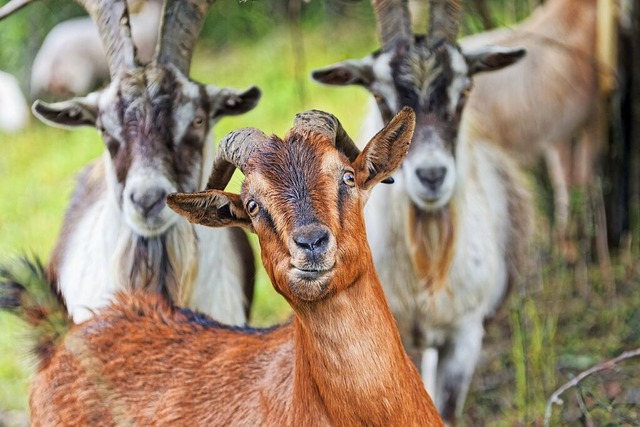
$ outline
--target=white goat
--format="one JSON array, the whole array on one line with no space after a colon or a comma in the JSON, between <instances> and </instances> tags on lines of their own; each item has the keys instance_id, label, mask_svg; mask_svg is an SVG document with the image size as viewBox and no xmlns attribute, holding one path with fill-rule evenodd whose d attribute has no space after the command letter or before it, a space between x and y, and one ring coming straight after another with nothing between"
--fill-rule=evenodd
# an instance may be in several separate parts
<instances>
[{"instance_id":1,"label":"white goat","mask_svg":"<svg viewBox=\"0 0 640 427\"><path fill-rule=\"evenodd\" d=\"M67 20L55 26L47 35L33 62L30 87L30 93L32 99L44 94L51 94L61 96L84 95L109 78L109 69L101 37L95 24L89 16ZM131 15L131 32L137 51L138 57L142 63L148 63L152 58L156 44L160 24L161 4L158 0L145 1L139 12Z\"/></svg>"},{"instance_id":2,"label":"white goat","mask_svg":"<svg viewBox=\"0 0 640 427\"><path fill-rule=\"evenodd\" d=\"M559 237L563 240L568 216L568 185L584 186L592 180L592 171L602 144L601 115L599 110L600 96L597 73L610 73L612 70L602 70L597 61L596 20L597 0L549 0L526 20L511 28L503 28L463 38L459 41L463 50L490 44L505 46L523 46L527 52L526 57L516 64L496 72L479 75L474 81L474 88L470 96L465 114L474 135L502 146L523 164L529 166L544 154L553 188L555 201L555 227ZM574 136L581 136L574 152L570 143Z\"/></svg>"},{"instance_id":3,"label":"white goat","mask_svg":"<svg viewBox=\"0 0 640 427\"><path fill-rule=\"evenodd\" d=\"M18 80L12 75L6 72L0 71L0 132L7 132L11 133L20 131L28 125L30 116L28 107L24 96L20 88Z\"/></svg>"},{"instance_id":4,"label":"white goat","mask_svg":"<svg viewBox=\"0 0 640 427\"><path fill-rule=\"evenodd\" d=\"M92 125L101 132L106 149L102 158L85 169L79 178L57 242L47 268L50 281L56 284L75 322L85 321L95 311L107 305L119 289L142 289L162 294L173 304L195 308L229 324L245 324L252 296L254 277L253 255L246 235L238 229L224 230L193 226L166 206L166 197L170 192L199 190L206 184L214 148L209 142L211 129L222 116L240 114L253 109L260 97L260 91L255 87L243 92L196 83L188 78L192 52L203 20L212 2L203 0L167 0L160 40L153 62L143 67L138 64L129 29L127 4L122 0L79 0L99 26L99 31L108 54L111 82L106 89L86 96L52 104L36 101L32 110L43 122L69 127Z\"/></svg>"},{"instance_id":5,"label":"white goat","mask_svg":"<svg viewBox=\"0 0 640 427\"><path fill-rule=\"evenodd\" d=\"M436 380L427 386L444 420L452 424L460 414L482 345L484 320L495 312L507 294L508 285L520 275L532 230L532 213L530 196L513 161L496 144L471 138L464 106L472 86L471 78L476 73L509 66L524 55L523 49L485 48L462 52L455 42L458 20L442 10L461 10L457 2L432 2L428 36L412 36L406 2L378 0L374 3L382 49L361 60L349 60L314 72L313 77L324 84L360 84L372 92L378 104L377 124L368 131L374 133L400 109L408 105L416 111L417 121L410 149L400 171L394 175L395 185L375 189L365 210L367 231L375 263L406 349L420 369L425 358L424 380Z\"/></svg>"}]
</instances>

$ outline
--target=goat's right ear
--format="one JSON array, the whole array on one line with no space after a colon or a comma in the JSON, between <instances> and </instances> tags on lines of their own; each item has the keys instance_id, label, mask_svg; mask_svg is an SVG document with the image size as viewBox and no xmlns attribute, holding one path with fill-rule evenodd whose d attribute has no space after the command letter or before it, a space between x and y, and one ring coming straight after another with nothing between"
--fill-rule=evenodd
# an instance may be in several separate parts
<instances>
[{"instance_id":1,"label":"goat's right ear","mask_svg":"<svg viewBox=\"0 0 640 427\"><path fill-rule=\"evenodd\" d=\"M32 106L32 111L35 116L46 124L65 128L83 126L95 126L98 114L97 96L89 96L75 98L65 101L54 103L47 103L37 99Z\"/></svg>"},{"instance_id":2,"label":"goat's right ear","mask_svg":"<svg viewBox=\"0 0 640 427\"><path fill-rule=\"evenodd\" d=\"M391 119L389 123L379 132L375 135L356 159L353 164L358 184L363 190L368 190L378 183L389 177L402 163L409 149L415 126L415 113L411 108L405 107Z\"/></svg>"},{"instance_id":3,"label":"goat's right ear","mask_svg":"<svg viewBox=\"0 0 640 427\"><path fill-rule=\"evenodd\" d=\"M205 190L205 191L193 193L175 193L167 195L167 205L176 212L183 216L190 222L211 227L221 227L238 226L246 228L253 232L252 223L245 210L239 195L225 192L218 190Z\"/></svg>"},{"instance_id":4,"label":"goat's right ear","mask_svg":"<svg viewBox=\"0 0 640 427\"><path fill-rule=\"evenodd\" d=\"M348 60L341 62L319 69L312 71L311 77L318 82L330 85L360 85L368 88L373 82L374 77L371 58L367 57L359 60Z\"/></svg>"}]
</instances>

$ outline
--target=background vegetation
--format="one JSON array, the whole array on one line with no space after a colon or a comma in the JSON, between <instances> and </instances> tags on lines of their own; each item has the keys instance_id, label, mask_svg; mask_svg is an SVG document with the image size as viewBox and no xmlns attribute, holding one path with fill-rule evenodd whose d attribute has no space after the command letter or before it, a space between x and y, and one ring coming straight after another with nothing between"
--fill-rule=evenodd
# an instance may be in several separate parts
<instances>
[{"instance_id":1,"label":"background vegetation","mask_svg":"<svg viewBox=\"0 0 640 427\"><path fill-rule=\"evenodd\" d=\"M541 423L546 399L561 384L586 367L640 345L640 277L636 253L629 249L614 256L614 287L605 286L598 269L586 259L567 264L550 243L546 213L550 200L543 175L532 175L531 183L537 192L540 207L537 272L512 293L511 299L487 328L486 346L467 402L466 425L525 425ZM303 5L299 13L287 0L269 1L218 1L207 20L192 67L192 78L201 82L242 88L256 83L263 91L263 99L255 110L243 116L223 119L215 130L215 141L232 129L252 125L268 133L283 134L290 126L296 112L311 108L325 109L337 115L351 134L356 136L369 98L364 89L323 87L313 83L308 76L312 69L352 57L364 56L376 48L373 14L367 2L340 0L314 1ZM46 260L56 238L77 171L104 150L95 129L63 130L48 127L34 120L28 129L16 135L0 134L0 257L4 259L20 253L34 253ZM554 424L617 425L639 425L640 384L637 363L623 363L618 371L595 377L567 398L563 408L554 410ZM69 0L50 0L35 4L0 24L0 68L18 75L26 92L31 61L46 32L59 21L84 12ZM8 315L0 314L0 424L20 424L26 421L28 383L34 364L26 349L28 330ZM253 325L269 325L287 318L290 312L261 271L252 319ZM536 0L520 1L489 1L492 22L505 25L525 17ZM478 10L468 6L462 32L469 33L483 28ZM574 194L574 213L584 212L584 195ZM242 179L236 175L234 185Z\"/></svg>"}]
</instances>

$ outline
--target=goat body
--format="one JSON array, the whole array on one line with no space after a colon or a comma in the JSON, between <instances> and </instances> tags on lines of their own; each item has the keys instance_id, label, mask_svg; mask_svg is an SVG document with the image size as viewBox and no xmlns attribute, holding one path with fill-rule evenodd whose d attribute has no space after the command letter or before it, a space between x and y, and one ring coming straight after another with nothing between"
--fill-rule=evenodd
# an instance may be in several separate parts
<instances>
[{"instance_id":1,"label":"goat body","mask_svg":"<svg viewBox=\"0 0 640 427\"><path fill-rule=\"evenodd\" d=\"M162 29L153 59L149 64L141 65L134 43L136 18L149 20L147 15L160 16L160 4L147 1L142 12L130 19L126 0L79 0L91 16L105 49L97 49L108 65L111 81L107 87L86 96L55 103L35 102L32 111L45 123L66 127L93 126L100 132L105 146L104 156L81 173L48 267L48 277L59 291L75 322L84 321L96 311L108 304L117 290L138 289L161 293L175 304L191 306L230 324L245 324L250 309L255 269L248 239L241 230L207 230L189 224L166 205L166 195L177 191L194 191L205 186L214 149L209 142L212 127L224 116L241 114L254 108L261 95L256 87L243 92L196 83L188 78L191 56L201 25L212 2L165 0L162 23L148 27L154 32L154 46L158 25ZM25 4L18 0L6 6L15 11ZM64 66L73 70L73 63Z\"/></svg>"},{"instance_id":2,"label":"goat body","mask_svg":"<svg viewBox=\"0 0 640 427\"><path fill-rule=\"evenodd\" d=\"M471 136L500 145L523 164L530 165L544 154L554 189L556 213L556 225L562 233L568 217L568 185L584 186L591 180L592 172L601 144L602 135L599 104L598 73L611 73L611 70L601 70L597 62L596 19L597 0L550 0L534 11L531 17L512 28L496 30L467 37L459 41L464 50L487 44L525 47L527 56L514 65L495 72L477 75L466 109ZM571 138L582 135L574 155L570 146Z\"/></svg>"},{"instance_id":3,"label":"goat body","mask_svg":"<svg viewBox=\"0 0 640 427\"><path fill-rule=\"evenodd\" d=\"M315 111L302 115L284 140L267 136L255 129L241 129L224 138L209 184L212 189L194 194L172 194L168 203L191 221L210 226L243 226L257 231L264 265L277 291L286 298L295 312L292 322L266 331L227 327L188 310L171 308L158 294L119 294L115 303L85 322L58 333L52 330L52 314L42 302L31 303L30 295L42 298L42 292L24 292L39 281L15 279L4 274L0 286L0 306L16 310L39 329L38 350L40 365L31 392L32 425L173 425L307 425L434 426L443 425L403 347L368 250L362 210L370 188L390 175L406 154L415 120L411 110L405 109L359 154L335 117ZM241 196L222 191L236 165L246 174ZM35 277L44 275L31 267Z\"/></svg>"},{"instance_id":4,"label":"goat body","mask_svg":"<svg viewBox=\"0 0 640 427\"><path fill-rule=\"evenodd\" d=\"M447 206L435 212L426 212L417 208L409 196L401 172L394 175L395 185L375 188L365 211L366 225L374 261L407 352L422 371L422 375L442 414L448 416L461 410L460 401L456 402L456 396L465 396L481 351L485 320L494 314L507 294L509 284L514 283L519 277L527 250L532 224L531 200L520 174L513 161L499 148L487 142L465 140L466 131L463 122L459 133L456 170L458 175L456 188ZM428 362L430 349L437 349L437 368Z\"/></svg>"},{"instance_id":5,"label":"goat body","mask_svg":"<svg viewBox=\"0 0 640 427\"><path fill-rule=\"evenodd\" d=\"M109 180L105 174L106 157L90 165L80 174L57 242L47 267L49 278L62 293L66 306L76 322L83 322L97 310L108 305L116 291L124 289L144 289L150 292L169 293L170 299L205 313L224 323L238 325L245 324L252 296L255 271L253 253L248 241L242 230L207 228L180 220L162 236L145 238L136 235L124 221L121 210L111 192L106 187Z\"/></svg>"}]
</instances>

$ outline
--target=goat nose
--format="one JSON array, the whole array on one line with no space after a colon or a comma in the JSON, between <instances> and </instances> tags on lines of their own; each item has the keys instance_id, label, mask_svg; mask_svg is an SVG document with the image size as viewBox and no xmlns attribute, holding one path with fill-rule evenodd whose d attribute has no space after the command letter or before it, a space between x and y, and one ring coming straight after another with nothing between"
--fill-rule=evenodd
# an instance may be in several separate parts
<instances>
[{"instance_id":1,"label":"goat nose","mask_svg":"<svg viewBox=\"0 0 640 427\"><path fill-rule=\"evenodd\" d=\"M445 167L432 167L430 168L420 168L416 170L416 174L421 183L432 190L436 190L441 186L444 181L447 171Z\"/></svg>"},{"instance_id":2,"label":"goat nose","mask_svg":"<svg viewBox=\"0 0 640 427\"><path fill-rule=\"evenodd\" d=\"M157 215L162 209L165 206L167 193L163 188L152 188L139 193L133 192L130 197L135 209L141 214L146 217L151 217Z\"/></svg>"},{"instance_id":3,"label":"goat nose","mask_svg":"<svg viewBox=\"0 0 640 427\"><path fill-rule=\"evenodd\" d=\"M293 239L297 246L302 249L312 252L320 252L326 248L329 241L329 233L326 227L305 227L294 234Z\"/></svg>"}]
</instances>

